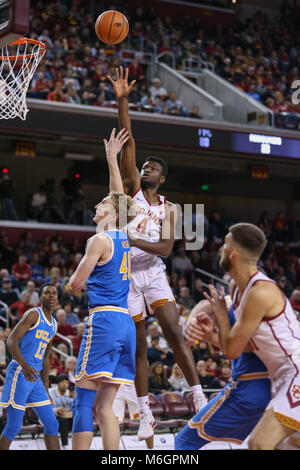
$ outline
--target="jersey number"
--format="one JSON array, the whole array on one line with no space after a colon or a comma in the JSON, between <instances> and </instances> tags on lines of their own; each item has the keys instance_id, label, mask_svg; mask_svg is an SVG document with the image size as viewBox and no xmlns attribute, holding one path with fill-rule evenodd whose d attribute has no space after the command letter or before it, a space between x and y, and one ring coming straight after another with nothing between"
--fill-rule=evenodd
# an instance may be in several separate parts
<instances>
[{"instance_id":1,"label":"jersey number","mask_svg":"<svg viewBox=\"0 0 300 470\"><path fill-rule=\"evenodd\" d=\"M143 218L145 219L142 219L140 223L139 223L137 227L137 231L138 231L145 235L147 234L148 218Z\"/></svg>"},{"instance_id":2,"label":"jersey number","mask_svg":"<svg viewBox=\"0 0 300 470\"><path fill-rule=\"evenodd\" d=\"M47 343L40 342L39 345L38 349L35 355L35 357L41 360L43 359L43 356L45 352L47 345Z\"/></svg>"},{"instance_id":3,"label":"jersey number","mask_svg":"<svg viewBox=\"0 0 300 470\"><path fill-rule=\"evenodd\" d=\"M123 274L122 280L127 280L127 278L130 279L130 251L128 252L124 252L123 258L122 261L120 268L120 273Z\"/></svg>"}]
</instances>

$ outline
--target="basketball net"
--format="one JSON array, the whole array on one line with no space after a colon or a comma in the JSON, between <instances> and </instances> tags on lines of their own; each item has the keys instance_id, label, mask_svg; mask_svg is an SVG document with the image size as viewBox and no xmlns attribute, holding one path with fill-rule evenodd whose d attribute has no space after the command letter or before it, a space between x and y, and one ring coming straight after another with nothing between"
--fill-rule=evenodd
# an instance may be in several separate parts
<instances>
[{"instance_id":1,"label":"basketball net","mask_svg":"<svg viewBox=\"0 0 300 470\"><path fill-rule=\"evenodd\" d=\"M39 41L26 38L22 38L8 45L4 46L0 51L0 119L12 119L17 117L25 121L28 110L26 102L26 97L29 86L36 70L46 51L46 46Z\"/></svg>"}]
</instances>

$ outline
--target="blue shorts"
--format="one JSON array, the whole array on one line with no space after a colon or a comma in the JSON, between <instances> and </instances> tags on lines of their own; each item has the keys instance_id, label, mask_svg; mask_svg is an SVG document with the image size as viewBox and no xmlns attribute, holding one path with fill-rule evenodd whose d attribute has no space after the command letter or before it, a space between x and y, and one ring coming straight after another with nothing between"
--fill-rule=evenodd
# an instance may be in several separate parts
<instances>
[{"instance_id":1,"label":"blue shorts","mask_svg":"<svg viewBox=\"0 0 300 470\"><path fill-rule=\"evenodd\" d=\"M175 450L194 450L199 449L211 441L228 441L240 444L246 439L262 416L265 409L271 398L270 391L270 382L268 378L257 379L233 382L225 386L205 407L200 410L178 434L175 439Z\"/></svg>"},{"instance_id":2,"label":"blue shorts","mask_svg":"<svg viewBox=\"0 0 300 470\"><path fill-rule=\"evenodd\" d=\"M24 376L21 366L16 361L11 361L7 368L5 383L4 383L0 405L6 407L10 405L14 408L19 409L24 411L26 406L33 407L42 406L51 404L48 394L39 374L36 382L27 381Z\"/></svg>"},{"instance_id":3,"label":"blue shorts","mask_svg":"<svg viewBox=\"0 0 300 470\"><path fill-rule=\"evenodd\" d=\"M81 344L77 362L75 380L78 381L83 377L90 380L101 378L105 378L108 382L119 383L133 384L135 376L136 329L135 325L127 310L121 308L108 306L110 307L97 307L90 310L89 316L86 322L86 327Z\"/></svg>"}]
</instances>

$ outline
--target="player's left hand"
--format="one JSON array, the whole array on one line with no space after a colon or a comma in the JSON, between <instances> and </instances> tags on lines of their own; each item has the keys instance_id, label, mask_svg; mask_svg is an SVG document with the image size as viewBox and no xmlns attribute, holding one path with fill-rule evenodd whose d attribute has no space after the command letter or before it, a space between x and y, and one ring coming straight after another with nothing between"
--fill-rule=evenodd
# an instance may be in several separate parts
<instances>
[{"instance_id":1,"label":"player's left hand","mask_svg":"<svg viewBox=\"0 0 300 470\"><path fill-rule=\"evenodd\" d=\"M118 154L121 150L124 144L128 141L129 137L128 131L125 128L121 129L117 135L115 135L116 131L115 127L111 133L109 141L105 139L103 140L105 145L106 154L108 162L109 163L115 160Z\"/></svg>"},{"instance_id":2,"label":"player's left hand","mask_svg":"<svg viewBox=\"0 0 300 470\"><path fill-rule=\"evenodd\" d=\"M209 287L210 292L210 296L205 292L204 291L204 295L211 305L213 310L213 312L216 317L225 316L227 317L228 313L225 297L225 290L223 286L221 287L220 292L220 296L215 288L216 287L210 284Z\"/></svg>"}]
</instances>

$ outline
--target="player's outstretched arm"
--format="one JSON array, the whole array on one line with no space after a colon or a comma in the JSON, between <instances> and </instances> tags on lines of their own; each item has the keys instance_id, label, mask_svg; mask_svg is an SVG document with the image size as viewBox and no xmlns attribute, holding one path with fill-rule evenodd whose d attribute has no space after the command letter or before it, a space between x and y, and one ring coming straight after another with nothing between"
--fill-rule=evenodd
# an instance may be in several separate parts
<instances>
[{"instance_id":1,"label":"player's outstretched arm","mask_svg":"<svg viewBox=\"0 0 300 470\"><path fill-rule=\"evenodd\" d=\"M31 382L35 382L38 378L38 372L31 366L26 362L21 352L18 344L28 330L38 321L39 315L36 309L31 309L25 313L21 319L18 323L14 328L8 338L6 345L8 350L17 362L22 368L24 376L27 380Z\"/></svg>"},{"instance_id":2,"label":"player's outstretched arm","mask_svg":"<svg viewBox=\"0 0 300 470\"><path fill-rule=\"evenodd\" d=\"M118 154L121 150L125 143L128 141L129 137L128 131L124 128L115 136L116 130L115 127L111 133L109 141L105 139L104 140L107 162L109 167L110 181L109 185L110 191L116 191L122 193L124 192L123 184L121 176L117 159Z\"/></svg>"},{"instance_id":3,"label":"player's outstretched arm","mask_svg":"<svg viewBox=\"0 0 300 470\"><path fill-rule=\"evenodd\" d=\"M107 77L113 86L118 103L118 110L119 124L121 129L125 128L128 132L129 138L123 149L120 162L120 171L124 186L124 190L126 194L132 195L140 188L140 179L139 172L136 166L136 153L135 142L132 134L131 123L128 108L128 97L135 83L135 79L128 85L128 69L125 70L125 75L122 67L115 69L116 75L115 81L109 74Z\"/></svg>"}]
</instances>

